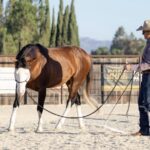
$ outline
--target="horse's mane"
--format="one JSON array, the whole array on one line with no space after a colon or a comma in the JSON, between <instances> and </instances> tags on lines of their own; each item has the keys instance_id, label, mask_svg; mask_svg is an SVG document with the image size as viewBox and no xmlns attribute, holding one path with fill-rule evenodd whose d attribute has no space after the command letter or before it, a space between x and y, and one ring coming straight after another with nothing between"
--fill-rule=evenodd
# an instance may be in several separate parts
<instances>
[{"instance_id":1,"label":"horse's mane","mask_svg":"<svg viewBox=\"0 0 150 150\"><path fill-rule=\"evenodd\" d=\"M33 44L28 44L24 46L19 52L16 57L17 60L18 58L18 60L22 58L25 50L28 48L32 47L33 46L35 45Z\"/></svg>"},{"instance_id":2,"label":"horse's mane","mask_svg":"<svg viewBox=\"0 0 150 150\"><path fill-rule=\"evenodd\" d=\"M23 47L19 52L16 57L17 60L18 58L18 60L24 57L25 50L30 48L33 49L31 48L35 49L33 48L38 48L41 54L45 56L47 60L49 58L48 51L48 49L42 45L38 43L36 44L28 44Z\"/></svg>"},{"instance_id":3,"label":"horse's mane","mask_svg":"<svg viewBox=\"0 0 150 150\"><path fill-rule=\"evenodd\" d=\"M47 60L49 59L48 50L47 48L42 45L38 43L34 45L37 47L38 47L38 48L41 53L41 54L45 56Z\"/></svg>"}]
</instances>

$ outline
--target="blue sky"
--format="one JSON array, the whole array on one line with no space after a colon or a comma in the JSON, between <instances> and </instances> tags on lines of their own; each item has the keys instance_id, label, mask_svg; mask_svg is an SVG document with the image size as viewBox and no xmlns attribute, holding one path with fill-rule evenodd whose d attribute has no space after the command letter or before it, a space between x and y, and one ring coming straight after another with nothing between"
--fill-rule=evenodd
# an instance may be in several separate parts
<instances>
[{"instance_id":1,"label":"blue sky","mask_svg":"<svg viewBox=\"0 0 150 150\"><path fill-rule=\"evenodd\" d=\"M115 33L119 26L123 26L124 28L128 35L132 32L133 32L137 38L142 37L142 36L141 32L137 32L136 29L139 26L143 24L144 20L150 19L150 0L75 0L75 5L77 21L79 28L79 33L80 37L88 37L99 40L112 40L112 37L113 39ZM50 0L50 3L51 11L54 6L56 12L58 12L59 2L59 0ZM64 6L71 3L71 0L64 0Z\"/></svg>"}]
</instances>

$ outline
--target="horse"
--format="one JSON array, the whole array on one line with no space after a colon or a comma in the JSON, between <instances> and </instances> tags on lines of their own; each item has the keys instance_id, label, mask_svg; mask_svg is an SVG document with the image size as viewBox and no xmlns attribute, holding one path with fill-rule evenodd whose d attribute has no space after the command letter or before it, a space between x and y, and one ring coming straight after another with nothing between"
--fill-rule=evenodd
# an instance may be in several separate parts
<instances>
[{"instance_id":1,"label":"horse","mask_svg":"<svg viewBox=\"0 0 150 150\"><path fill-rule=\"evenodd\" d=\"M67 85L69 94L66 105L66 108L63 114L66 117L74 103L77 107L77 113L79 117L79 125L81 128L85 128L82 117L81 108L81 103L79 91L82 87L82 93L84 98L88 104L97 108L97 104L89 95L89 89L91 81L92 69L92 60L90 55L86 51L79 47L75 46L68 46L52 48L47 48L42 45L38 43L36 44L28 44L23 47L16 56L15 67L15 73L14 73L16 84L16 89L15 100L14 100L12 112L8 129L10 131L15 129L15 123L17 110L23 97L25 93L27 88L34 90L38 92L38 103L37 107L38 117L38 125L36 131L39 132L43 131L42 124L42 115L44 103L46 95L46 88L53 88L65 84ZM55 128L60 130L65 120L65 118L61 116Z\"/></svg>"}]
</instances>

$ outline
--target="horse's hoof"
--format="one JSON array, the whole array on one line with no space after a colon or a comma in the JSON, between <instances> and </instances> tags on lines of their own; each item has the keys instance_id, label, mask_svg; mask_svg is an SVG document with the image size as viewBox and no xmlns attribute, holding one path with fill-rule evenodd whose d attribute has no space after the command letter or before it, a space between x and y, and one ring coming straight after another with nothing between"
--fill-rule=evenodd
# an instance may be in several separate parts
<instances>
[{"instance_id":1,"label":"horse's hoof","mask_svg":"<svg viewBox=\"0 0 150 150\"><path fill-rule=\"evenodd\" d=\"M82 128L83 130L86 129L85 125L81 125L79 126L81 130Z\"/></svg>"},{"instance_id":2,"label":"horse's hoof","mask_svg":"<svg viewBox=\"0 0 150 150\"><path fill-rule=\"evenodd\" d=\"M87 128L84 126L83 126L79 128L83 131L87 131Z\"/></svg>"},{"instance_id":3,"label":"horse's hoof","mask_svg":"<svg viewBox=\"0 0 150 150\"><path fill-rule=\"evenodd\" d=\"M9 132L14 132L15 130L15 128L7 128L6 130Z\"/></svg>"},{"instance_id":4,"label":"horse's hoof","mask_svg":"<svg viewBox=\"0 0 150 150\"><path fill-rule=\"evenodd\" d=\"M58 126L54 128L54 131L58 132L56 131L62 131L62 127L58 127Z\"/></svg>"},{"instance_id":5,"label":"horse's hoof","mask_svg":"<svg viewBox=\"0 0 150 150\"><path fill-rule=\"evenodd\" d=\"M39 130L39 128L35 130L36 133L40 133L43 132L43 129L40 128Z\"/></svg>"}]
</instances>

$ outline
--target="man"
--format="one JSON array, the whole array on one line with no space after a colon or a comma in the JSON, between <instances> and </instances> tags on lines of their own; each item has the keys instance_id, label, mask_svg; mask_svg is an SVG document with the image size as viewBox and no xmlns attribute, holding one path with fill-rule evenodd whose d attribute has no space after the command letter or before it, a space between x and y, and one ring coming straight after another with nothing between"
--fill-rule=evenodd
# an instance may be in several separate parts
<instances>
[{"instance_id":1,"label":"man","mask_svg":"<svg viewBox=\"0 0 150 150\"><path fill-rule=\"evenodd\" d=\"M140 89L139 94L138 102L139 114L139 122L140 130L132 135L137 135L141 136L142 135L146 136L150 136L150 20L145 20L143 26L141 26L136 30L138 31L142 30L144 37L147 41L144 51L143 50L142 60L141 64L136 65L132 65L132 66L128 64L126 66L126 70L134 71L138 69L139 70L142 72L142 80Z\"/></svg>"}]
</instances>

